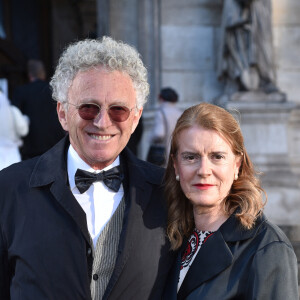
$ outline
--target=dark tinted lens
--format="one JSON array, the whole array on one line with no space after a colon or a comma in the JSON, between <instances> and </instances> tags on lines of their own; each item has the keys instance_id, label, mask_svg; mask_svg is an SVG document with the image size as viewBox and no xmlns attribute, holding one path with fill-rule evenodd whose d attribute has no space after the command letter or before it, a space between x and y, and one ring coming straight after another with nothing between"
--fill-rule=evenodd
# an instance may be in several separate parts
<instances>
[{"instance_id":1,"label":"dark tinted lens","mask_svg":"<svg viewBox=\"0 0 300 300\"><path fill-rule=\"evenodd\" d=\"M100 107L94 104L82 104L78 109L79 114L82 119L87 120L93 120L98 115L100 111Z\"/></svg>"},{"instance_id":2,"label":"dark tinted lens","mask_svg":"<svg viewBox=\"0 0 300 300\"><path fill-rule=\"evenodd\" d=\"M130 109L125 106L121 106L113 105L115 106L110 106L108 110L109 115L112 120L118 122L122 122L127 120L130 114Z\"/></svg>"}]
</instances>

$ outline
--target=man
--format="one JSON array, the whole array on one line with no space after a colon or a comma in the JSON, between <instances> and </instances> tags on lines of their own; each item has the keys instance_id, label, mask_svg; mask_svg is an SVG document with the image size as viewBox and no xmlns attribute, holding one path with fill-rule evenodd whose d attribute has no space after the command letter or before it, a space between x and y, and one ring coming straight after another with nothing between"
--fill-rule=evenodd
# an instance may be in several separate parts
<instances>
[{"instance_id":1,"label":"man","mask_svg":"<svg viewBox=\"0 0 300 300\"><path fill-rule=\"evenodd\" d=\"M29 83L22 86L17 87L13 94L12 103L20 109L22 113L28 116L30 120L29 131L28 135L23 138L23 146L20 148L22 159L27 159L42 154L48 150L53 146L64 136L64 132L61 127L58 120L55 107L55 102L52 98L49 84L46 80L46 74L44 64L39 60L30 59L27 64L27 71Z\"/></svg>"},{"instance_id":2,"label":"man","mask_svg":"<svg viewBox=\"0 0 300 300\"><path fill-rule=\"evenodd\" d=\"M0 200L0 299L56 299L60 300L93 299L160 299L171 260L164 230L166 219L162 196L162 169L137 159L125 146L138 123L148 94L147 73L137 52L130 46L105 37L101 40L84 40L69 46L62 55L51 82L54 97L57 101L57 112L62 127L68 132L68 136L40 157L25 161L0 172L0 185L2 193Z\"/></svg>"}]
</instances>

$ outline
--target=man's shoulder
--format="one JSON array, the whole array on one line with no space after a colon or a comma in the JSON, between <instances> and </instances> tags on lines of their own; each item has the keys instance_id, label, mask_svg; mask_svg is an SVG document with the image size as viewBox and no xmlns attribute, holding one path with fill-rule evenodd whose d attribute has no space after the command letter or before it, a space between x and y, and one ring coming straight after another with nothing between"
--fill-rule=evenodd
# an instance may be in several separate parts
<instances>
[{"instance_id":1,"label":"man's shoulder","mask_svg":"<svg viewBox=\"0 0 300 300\"><path fill-rule=\"evenodd\" d=\"M8 167L1 170L0 173L0 191L1 189L0 203L4 202L9 203L8 199L9 200L12 195L16 195L22 193L26 193L29 188L30 184L30 180L38 158L35 158L23 161L13 164Z\"/></svg>"},{"instance_id":2,"label":"man's shoulder","mask_svg":"<svg viewBox=\"0 0 300 300\"><path fill-rule=\"evenodd\" d=\"M153 164L149 162L143 160L139 160L140 162L140 169L144 174L147 177L153 178L156 181L155 179L162 179L165 169L159 166Z\"/></svg>"},{"instance_id":3,"label":"man's shoulder","mask_svg":"<svg viewBox=\"0 0 300 300\"><path fill-rule=\"evenodd\" d=\"M165 169L163 168L148 162L140 159L133 155L129 150L125 148L125 163L126 161L128 167L131 171L130 175L133 175L138 177L138 179L144 179L144 180L154 184L161 184L164 174Z\"/></svg>"},{"instance_id":4,"label":"man's shoulder","mask_svg":"<svg viewBox=\"0 0 300 300\"><path fill-rule=\"evenodd\" d=\"M34 157L34 158L15 163L6 168L2 169L0 172L0 184L6 183L10 183L12 184L21 179L25 179L29 180L30 175L32 172L35 166L38 159L38 157Z\"/></svg>"},{"instance_id":5,"label":"man's shoulder","mask_svg":"<svg viewBox=\"0 0 300 300\"><path fill-rule=\"evenodd\" d=\"M64 137L55 145L47 151L41 155L33 157L34 158L24 160L18 163L13 164L10 166L0 171L0 184L2 187L4 183L11 184L15 184L21 181L24 182L24 181L29 182L34 173L35 178L43 176L44 177L52 177L59 173L59 172L64 166L64 158L65 148L69 145L68 138Z\"/></svg>"}]
</instances>

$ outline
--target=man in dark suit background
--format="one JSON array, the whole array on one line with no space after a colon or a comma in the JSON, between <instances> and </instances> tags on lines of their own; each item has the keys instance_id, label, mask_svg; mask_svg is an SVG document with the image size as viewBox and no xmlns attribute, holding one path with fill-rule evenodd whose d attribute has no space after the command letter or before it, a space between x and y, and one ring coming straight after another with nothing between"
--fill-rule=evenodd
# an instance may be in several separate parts
<instances>
[{"instance_id":1,"label":"man in dark suit background","mask_svg":"<svg viewBox=\"0 0 300 300\"><path fill-rule=\"evenodd\" d=\"M57 101L57 111L61 125L69 133L64 139L43 155L17 164L0 172L0 299L62 299L66 300L115 299L160 299L172 259L165 233L166 217L162 186L163 169L136 158L126 146L140 119L149 91L146 69L134 48L105 36L102 40L86 40L70 45L62 55L51 82L54 97Z\"/></svg>"},{"instance_id":2,"label":"man in dark suit background","mask_svg":"<svg viewBox=\"0 0 300 300\"><path fill-rule=\"evenodd\" d=\"M27 115L30 119L29 134L23 138L23 145L20 150L22 159L27 159L44 153L53 146L64 136L64 132L61 127L57 117L55 101L52 99L51 90L49 84L46 80L46 74L44 64L39 60L29 60L27 64L27 72L29 83L25 85L16 88L13 94L12 103L20 109L22 113Z\"/></svg>"}]
</instances>

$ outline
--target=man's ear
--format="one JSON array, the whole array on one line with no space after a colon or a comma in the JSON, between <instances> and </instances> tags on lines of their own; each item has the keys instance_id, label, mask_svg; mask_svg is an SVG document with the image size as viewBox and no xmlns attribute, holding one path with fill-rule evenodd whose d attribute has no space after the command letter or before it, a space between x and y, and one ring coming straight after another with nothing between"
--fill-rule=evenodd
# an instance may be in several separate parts
<instances>
[{"instance_id":1,"label":"man's ear","mask_svg":"<svg viewBox=\"0 0 300 300\"><path fill-rule=\"evenodd\" d=\"M131 135L134 132L138 124L143 111L143 108L141 108L138 110L139 111L135 113L133 122L132 126Z\"/></svg>"},{"instance_id":2,"label":"man's ear","mask_svg":"<svg viewBox=\"0 0 300 300\"><path fill-rule=\"evenodd\" d=\"M61 124L61 125L65 131L69 131L68 130L67 113L64 106L61 102L57 102L57 112L59 121Z\"/></svg>"}]
</instances>

